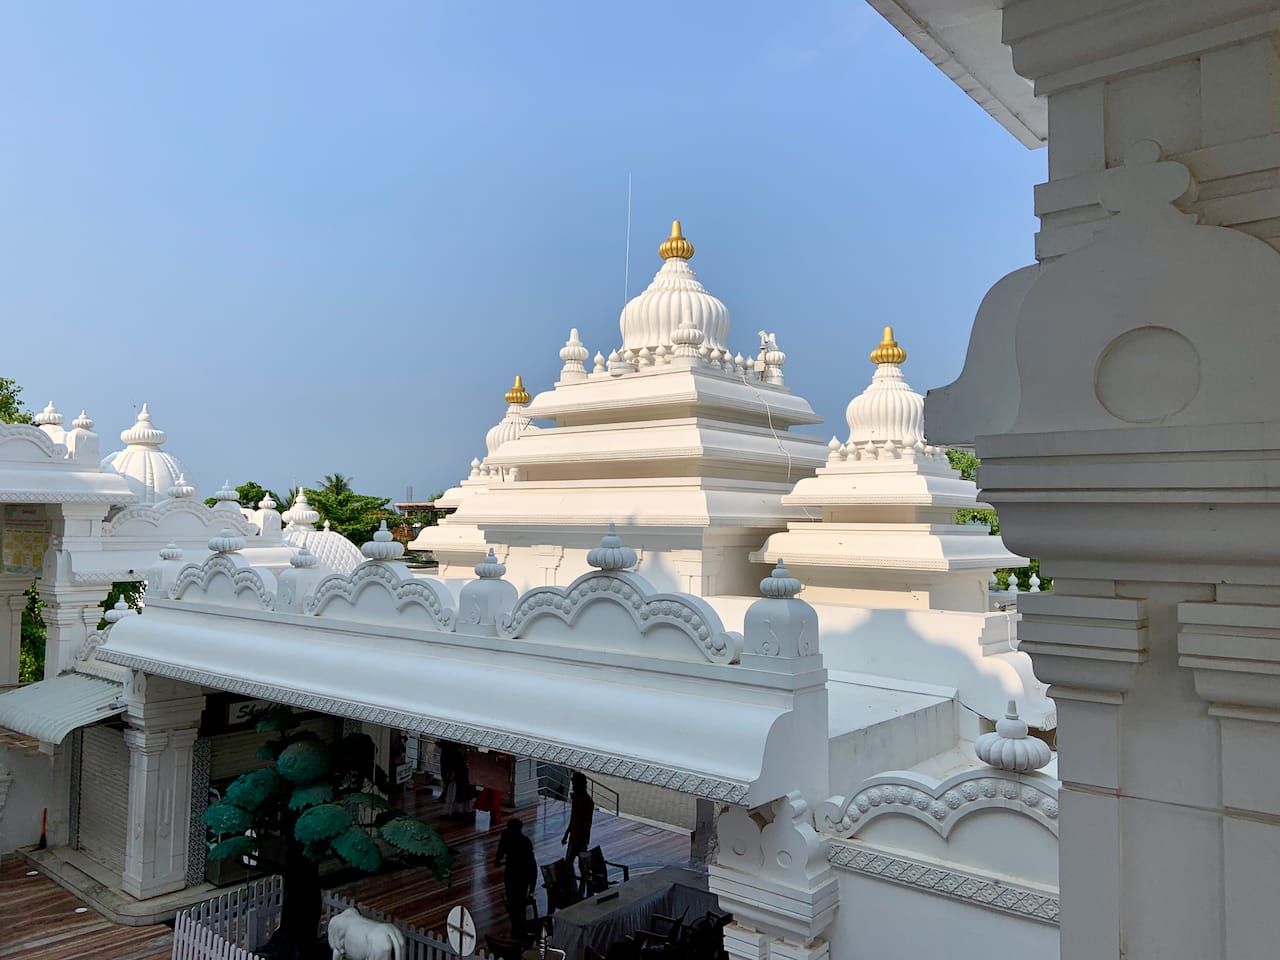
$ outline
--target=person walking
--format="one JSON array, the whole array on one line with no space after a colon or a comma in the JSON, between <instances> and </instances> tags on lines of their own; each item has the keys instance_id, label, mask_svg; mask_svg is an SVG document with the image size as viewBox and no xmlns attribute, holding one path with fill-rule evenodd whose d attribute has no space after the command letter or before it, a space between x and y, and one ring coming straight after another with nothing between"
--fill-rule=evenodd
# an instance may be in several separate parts
<instances>
[{"instance_id":1,"label":"person walking","mask_svg":"<svg viewBox=\"0 0 1280 960\"><path fill-rule=\"evenodd\" d=\"M591 830L595 804L587 789L586 777L581 773L576 771L571 778L571 805L569 821L561 841L566 846L565 859L572 876L579 854L588 851L590 844ZM579 879L580 891L586 888L588 879L584 872Z\"/></svg>"},{"instance_id":2,"label":"person walking","mask_svg":"<svg viewBox=\"0 0 1280 960\"><path fill-rule=\"evenodd\" d=\"M525 940L526 916L526 904L536 890L538 868L531 840L523 834L523 822L518 818L512 818L507 824L500 838L495 859L495 866L504 866L504 891L512 938L523 947Z\"/></svg>"}]
</instances>

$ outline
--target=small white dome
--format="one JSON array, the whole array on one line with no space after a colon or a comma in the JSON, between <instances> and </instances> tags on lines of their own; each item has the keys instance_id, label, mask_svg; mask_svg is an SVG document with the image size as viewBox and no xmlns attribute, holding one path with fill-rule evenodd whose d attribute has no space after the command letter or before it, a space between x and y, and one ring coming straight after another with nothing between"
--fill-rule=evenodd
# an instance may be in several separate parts
<instances>
[{"instance_id":1,"label":"small white dome","mask_svg":"<svg viewBox=\"0 0 1280 960\"><path fill-rule=\"evenodd\" d=\"M169 498L171 487L178 486L183 479L185 471L180 462L172 455L160 449L166 438L165 432L153 426L148 406L144 404L134 425L120 434L121 441L126 444L125 448L110 455L101 461L101 470L121 475L143 504L153 504Z\"/></svg>"},{"instance_id":2,"label":"small white dome","mask_svg":"<svg viewBox=\"0 0 1280 960\"><path fill-rule=\"evenodd\" d=\"M870 356L878 367L869 388L850 402L846 410L846 417L850 431L849 444L882 443L892 440L895 445L908 447L924 442L924 396L914 392L904 380L900 365L905 361L906 354L894 339L892 327L886 327L881 344Z\"/></svg>"},{"instance_id":3,"label":"small white dome","mask_svg":"<svg viewBox=\"0 0 1280 960\"><path fill-rule=\"evenodd\" d=\"M692 244L682 236L680 222L674 220L671 235L659 248L665 262L646 290L626 304L620 318L624 353L627 349L656 351L659 346L670 348L676 344L674 333L687 318L703 335L703 342L709 350L725 349L729 334L729 312L722 302L707 292L689 265L694 250Z\"/></svg>"},{"instance_id":4,"label":"small white dome","mask_svg":"<svg viewBox=\"0 0 1280 960\"><path fill-rule=\"evenodd\" d=\"M516 375L513 387L503 396L509 405L506 415L486 433L486 442L487 454L493 454L505 443L527 432L539 429L525 413L524 408L532 399L522 384L522 376Z\"/></svg>"}]
</instances>

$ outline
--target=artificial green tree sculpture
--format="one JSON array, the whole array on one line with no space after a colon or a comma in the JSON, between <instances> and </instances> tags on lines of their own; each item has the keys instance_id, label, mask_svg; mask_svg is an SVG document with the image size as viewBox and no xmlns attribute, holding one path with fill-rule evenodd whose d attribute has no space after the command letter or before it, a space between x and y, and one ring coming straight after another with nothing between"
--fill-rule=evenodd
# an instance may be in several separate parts
<instances>
[{"instance_id":1,"label":"artificial green tree sculpture","mask_svg":"<svg viewBox=\"0 0 1280 960\"><path fill-rule=\"evenodd\" d=\"M297 731L298 719L288 707L274 707L258 716L257 730L278 734L260 749L259 758L273 761L272 765L242 775L227 788L223 799L208 806L203 819L212 832L228 836L215 845L208 856L214 860L254 855L260 864L279 872L285 881L281 928L262 954L289 958L310 957L314 952L321 910L319 866L324 858L334 856L359 869L373 873L382 865L382 855L372 833L407 858L426 865L441 882L449 882L453 854L433 828L388 807L380 792L389 786L385 773L375 765L374 742L364 734L348 735L331 748L310 731ZM357 822L357 817L374 815L369 827ZM272 838L280 853L272 854Z\"/></svg>"}]
</instances>

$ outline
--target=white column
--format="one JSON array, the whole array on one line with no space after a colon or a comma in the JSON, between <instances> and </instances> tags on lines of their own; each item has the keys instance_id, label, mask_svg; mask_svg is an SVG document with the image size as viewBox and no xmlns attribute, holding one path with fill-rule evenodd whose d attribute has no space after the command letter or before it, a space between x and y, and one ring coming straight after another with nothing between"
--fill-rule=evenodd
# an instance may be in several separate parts
<instances>
[{"instance_id":1,"label":"white column","mask_svg":"<svg viewBox=\"0 0 1280 960\"><path fill-rule=\"evenodd\" d=\"M0 577L0 689L17 684L19 679L21 642L21 618L27 603L25 592L32 582L29 577Z\"/></svg>"},{"instance_id":2,"label":"white column","mask_svg":"<svg viewBox=\"0 0 1280 960\"><path fill-rule=\"evenodd\" d=\"M132 896L143 899L179 890L185 886L190 828L192 753L204 700L197 687L133 671L126 694L130 727L123 735L130 751L128 814L123 889Z\"/></svg>"}]
</instances>

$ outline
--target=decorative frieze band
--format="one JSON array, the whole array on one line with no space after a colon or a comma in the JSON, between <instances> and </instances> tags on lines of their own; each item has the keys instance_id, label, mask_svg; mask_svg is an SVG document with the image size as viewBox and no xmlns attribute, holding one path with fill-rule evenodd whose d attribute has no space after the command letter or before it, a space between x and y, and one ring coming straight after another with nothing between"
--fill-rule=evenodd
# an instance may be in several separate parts
<instances>
[{"instance_id":1,"label":"decorative frieze band","mask_svg":"<svg viewBox=\"0 0 1280 960\"><path fill-rule=\"evenodd\" d=\"M1045 923L1058 925L1060 905L1058 898L1023 886L954 870L896 855L889 855L853 843L833 841L827 857L833 866L986 908Z\"/></svg>"}]
</instances>

